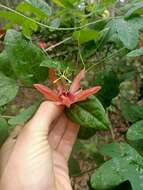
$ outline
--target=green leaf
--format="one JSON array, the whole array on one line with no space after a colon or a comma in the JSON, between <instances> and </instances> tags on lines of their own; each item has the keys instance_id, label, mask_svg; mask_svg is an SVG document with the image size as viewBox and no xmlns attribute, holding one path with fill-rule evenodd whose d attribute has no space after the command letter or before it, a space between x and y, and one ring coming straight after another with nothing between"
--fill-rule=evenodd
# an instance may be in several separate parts
<instances>
[{"instance_id":1,"label":"green leaf","mask_svg":"<svg viewBox=\"0 0 143 190\"><path fill-rule=\"evenodd\" d=\"M37 105L33 105L28 108L19 113L18 115L8 120L8 123L11 125L18 125L23 124L30 119L35 112L37 108Z\"/></svg>"},{"instance_id":2,"label":"green leaf","mask_svg":"<svg viewBox=\"0 0 143 190\"><path fill-rule=\"evenodd\" d=\"M104 130L108 129L109 125L109 122L106 114L104 109L102 105L96 97L92 96L87 100L83 102L72 105L71 108L67 109L66 108L66 113L69 118L74 122L84 127L93 128L99 130Z\"/></svg>"},{"instance_id":3,"label":"green leaf","mask_svg":"<svg viewBox=\"0 0 143 190\"><path fill-rule=\"evenodd\" d=\"M75 31L73 34L73 36L77 41L78 39L79 43L84 43L89 41L94 40L98 37L99 37L99 32L95 31L97 30L87 29L83 29L79 31Z\"/></svg>"},{"instance_id":4,"label":"green leaf","mask_svg":"<svg viewBox=\"0 0 143 190\"><path fill-rule=\"evenodd\" d=\"M143 48L139 48L141 49L137 49L132 51L127 54L128 57L134 57L143 56Z\"/></svg>"},{"instance_id":5,"label":"green leaf","mask_svg":"<svg viewBox=\"0 0 143 190\"><path fill-rule=\"evenodd\" d=\"M132 26L133 27L137 29L138 30L142 30L143 28L143 17L139 16L135 16L137 17L133 17L133 18L128 20L128 21Z\"/></svg>"},{"instance_id":6,"label":"green leaf","mask_svg":"<svg viewBox=\"0 0 143 190\"><path fill-rule=\"evenodd\" d=\"M36 46L31 42L30 41L26 41L22 36L21 33L17 32L14 30L8 30L6 34L4 42L5 44L5 49L9 58L13 70L18 79L22 81L23 83L27 85L31 85L38 82L46 79L47 75L47 70L41 67L40 68L40 64L44 59L45 61L46 57L41 50L41 49Z\"/></svg>"},{"instance_id":7,"label":"green leaf","mask_svg":"<svg viewBox=\"0 0 143 190\"><path fill-rule=\"evenodd\" d=\"M2 145L8 136L9 134L9 128L6 120L0 117L0 147Z\"/></svg>"},{"instance_id":8,"label":"green leaf","mask_svg":"<svg viewBox=\"0 0 143 190\"><path fill-rule=\"evenodd\" d=\"M117 27L117 31L120 39L123 43L128 49L132 49L136 47L138 42L139 34L136 28L135 28L131 25L130 24L130 23L124 20L120 20L120 22L118 22Z\"/></svg>"},{"instance_id":9,"label":"green leaf","mask_svg":"<svg viewBox=\"0 0 143 190\"><path fill-rule=\"evenodd\" d=\"M61 22L61 18L56 18L52 20L50 24L51 27L58 28L59 27Z\"/></svg>"},{"instance_id":10,"label":"green leaf","mask_svg":"<svg viewBox=\"0 0 143 190\"><path fill-rule=\"evenodd\" d=\"M22 32L24 36L30 39L33 32L36 32L38 28L38 25L37 24L33 22L29 22L29 20L27 20L23 22L22 27L23 28Z\"/></svg>"},{"instance_id":11,"label":"green leaf","mask_svg":"<svg viewBox=\"0 0 143 190\"><path fill-rule=\"evenodd\" d=\"M131 152L131 149L129 152L128 148L129 148L127 144L123 145L124 144L115 143L111 143L109 144L105 144L101 145L99 151L102 155L112 157L110 158L119 157L123 157L127 155L128 153L128 157L130 155L132 155L134 154L134 150L133 148Z\"/></svg>"},{"instance_id":12,"label":"green leaf","mask_svg":"<svg viewBox=\"0 0 143 190\"><path fill-rule=\"evenodd\" d=\"M16 13L5 11L0 11L0 17L2 17L10 21L14 24L18 24L21 25L25 20L25 18L23 16L19 15L16 14Z\"/></svg>"},{"instance_id":13,"label":"green leaf","mask_svg":"<svg viewBox=\"0 0 143 190\"><path fill-rule=\"evenodd\" d=\"M31 13L35 15L35 16L41 20L42 19L43 19L47 18L48 14L44 12L40 9L34 6L30 3L25 2L21 2L21 4L20 2L16 8L18 11L25 13Z\"/></svg>"},{"instance_id":14,"label":"green leaf","mask_svg":"<svg viewBox=\"0 0 143 190\"><path fill-rule=\"evenodd\" d=\"M22 16L12 12L2 11L0 11L0 17L2 17L6 19L7 20L9 20L12 25L18 24L18 25L22 26L23 32L23 33L26 37L30 38L33 31L37 31L38 27L38 26L34 21L30 20L27 19Z\"/></svg>"},{"instance_id":15,"label":"green leaf","mask_svg":"<svg viewBox=\"0 0 143 190\"><path fill-rule=\"evenodd\" d=\"M131 7L125 15L125 18L127 18L131 16L132 14L141 13L139 12L143 13L143 3L142 2L138 2L138 3L133 4L132 9Z\"/></svg>"},{"instance_id":16,"label":"green leaf","mask_svg":"<svg viewBox=\"0 0 143 190\"><path fill-rule=\"evenodd\" d=\"M0 70L7 76L12 76L13 74L13 73L10 63L9 58L6 51L5 50L1 53L0 54Z\"/></svg>"},{"instance_id":17,"label":"green leaf","mask_svg":"<svg viewBox=\"0 0 143 190\"><path fill-rule=\"evenodd\" d=\"M128 129L127 134L126 136L130 144L137 150L141 153L143 153L143 120L142 120L140 121L139 121L135 123Z\"/></svg>"},{"instance_id":18,"label":"green leaf","mask_svg":"<svg viewBox=\"0 0 143 190\"><path fill-rule=\"evenodd\" d=\"M59 6L66 8L73 8L73 6L77 4L80 0L53 0L53 2Z\"/></svg>"},{"instance_id":19,"label":"green leaf","mask_svg":"<svg viewBox=\"0 0 143 190\"><path fill-rule=\"evenodd\" d=\"M43 61L42 61L40 65L40 66L50 68L59 69L63 70L66 69L67 65L67 64L62 61L51 59L47 59Z\"/></svg>"},{"instance_id":20,"label":"green leaf","mask_svg":"<svg viewBox=\"0 0 143 190\"><path fill-rule=\"evenodd\" d=\"M114 0L101 0L99 1L102 7L107 7L112 5L116 3L118 1Z\"/></svg>"},{"instance_id":21,"label":"green leaf","mask_svg":"<svg viewBox=\"0 0 143 190\"><path fill-rule=\"evenodd\" d=\"M121 111L121 112L124 118L128 121L133 123L135 122L143 119L143 107L139 106L136 104L134 104L127 100L123 99L121 99L121 105L120 103Z\"/></svg>"},{"instance_id":22,"label":"green leaf","mask_svg":"<svg viewBox=\"0 0 143 190\"><path fill-rule=\"evenodd\" d=\"M125 20L122 18L118 19L114 19L107 24L107 27L110 28L110 32L109 35L111 39L115 34L116 34L118 38L119 38L126 48L130 49L134 49L137 46L139 38L139 29L135 23L133 22L134 18L129 20Z\"/></svg>"},{"instance_id":23,"label":"green leaf","mask_svg":"<svg viewBox=\"0 0 143 190\"><path fill-rule=\"evenodd\" d=\"M19 89L17 85L15 80L12 79L7 77L2 73L0 71L0 82L1 80L0 85L0 106L4 105L8 103L13 100L16 96L18 92L18 88Z\"/></svg>"},{"instance_id":24,"label":"green leaf","mask_svg":"<svg viewBox=\"0 0 143 190\"><path fill-rule=\"evenodd\" d=\"M33 7L35 7L42 11L43 12L47 15L51 15L52 13L51 7L47 4L49 3L47 3L43 0L24 0L27 2L33 5Z\"/></svg>"},{"instance_id":25,"label":"green leaf","mask_svg":"<svg viewBox=\"0 0 143 190\"><path fill-rule=\"evenodd\" d=\"M111 189L126 181L130 181L133 190L139 190L143 188L143 180L142 182L143 174L143 158L131 147L127 144L120 143L113 146L113 144L109 145L110 149L109 154L109 156L113 156L113 158L105 163L95 171L91 178L91 184L93 188L103 190L107 189ZM113 152L117 152L115 151L119 152L116 154L111 153ZM113 149L112 151L110 150Z\"/></svg>"}]
</instances>

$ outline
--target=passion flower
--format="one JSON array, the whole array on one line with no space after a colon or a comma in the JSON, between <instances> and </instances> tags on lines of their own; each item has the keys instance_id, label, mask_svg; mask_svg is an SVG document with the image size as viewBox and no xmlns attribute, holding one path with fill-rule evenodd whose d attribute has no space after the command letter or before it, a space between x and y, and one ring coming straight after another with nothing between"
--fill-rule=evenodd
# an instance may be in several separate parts
<instances>
[{"instance_id":1,"label":"passion flower","mask_svg":"<svg viewBox=\"0 0 143 190\"><path fill-rule=\"evenodd\" d=\"M62 81L57 79L57 76L55 70L50 70L49 74L50 80L53 83L54 87L52 90L49 88L41 84L34 84L34 86L38 91L44 95L46 99L56 102L57 105L64 105L68 107L68 108L74 103L85 100L90 96L98 92L101 88L101 86L97 86L84 90L83 91L80 87L80 82L85 76L85 71L84 69L80 71L74 79L70 87L67 90L67 83L64 81L63 83Z\"/></svg>"}]
</instances>

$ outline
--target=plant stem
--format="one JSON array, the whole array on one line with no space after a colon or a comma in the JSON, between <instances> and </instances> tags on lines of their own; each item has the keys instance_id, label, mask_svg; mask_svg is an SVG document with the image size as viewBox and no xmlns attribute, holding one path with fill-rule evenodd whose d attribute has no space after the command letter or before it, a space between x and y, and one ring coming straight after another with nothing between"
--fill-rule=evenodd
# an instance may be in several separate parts
<instances>
[{"instance_id":1,"label":"plant stem","mask_svg":"<svg viewBox=\"0 0 143 190\"><path fill-rule=\"evenodd\" d=\"M0 115L0 117L4 118L9 119L13 118L14 116L2 115Z\"/></svg>"},{"instance_id":2,"label":"plant stem","mask_svg":"<svg viewBox=\"0 0 143 190\"><path fill-rule=\"evenodd\" d=\"M107 57L104 58L98 61L93 65L89 67L86 71L87 72L91 70L91 69L99 64L112 58L126 48L124 47L120 49L116 52Z\"/></svg>"},{"instance_id":3,"label":"plant stem","mask_svg":"<svg viewBox=\"0 0 143 190\"><path fill-rule=\"evenodd\" d=\"M65 42L70 40L71 39L73 38L71 37L69 37L51 46L44 50L46 51L50 51L56 47L59 46Z\"/></svg>"},{"instance_id":4,"label":"plant stem","mask_svg":"<svg viewBox=\"0 0 143 190\"><path fill-rule=\"evenodd\" d=\"M109 124L110 133L111 131L112 140L115 141L115 136L114 131L111 124L110 126Z\"/></svg>"},{"instance_id":5,"label":"plant stem","mask_svg":"<svg viewBox=\"0 0 143 190\"><path fill-rule=\"evenodd\" d=\"M97 168L98 167L93 167L95 168L92 168L88 170L82 172L76 175L72 175L71 177L79 177L85 175L87 173L91 172Z\"/></svg>"},{"instance_id":6,"label":"plant stem","mask_svg":"<svg viewBox=\"0 0 143 190\"><path fill-rule=\"evenodd\" d=\"M76 30L82 29L88 26L93 25L100 22L105 20L109 20L113 18L114 18L116 17L104 18L100 19L96 21L91 22L81 26L77 27L61 28L54 27L44 24L33 19L28 17L28 16L25 15L19 12L4 5L0 3L0 7L10 11L11 12L12 12L20 16L24 17L24 18L33 22L39 25L39 26L47 28L53 30L57 30L62 31L62 30L64 31L73 30L71 31ZM119 17L121 16L117 17L115 18L121 18Z\"/></svg>"}]
</instances>

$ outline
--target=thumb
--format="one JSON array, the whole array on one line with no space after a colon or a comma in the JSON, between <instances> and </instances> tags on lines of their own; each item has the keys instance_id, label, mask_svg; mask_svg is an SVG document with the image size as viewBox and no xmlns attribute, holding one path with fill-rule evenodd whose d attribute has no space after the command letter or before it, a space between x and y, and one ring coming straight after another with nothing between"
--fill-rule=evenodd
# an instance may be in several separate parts
<instances>
[{"instance_id":1,"label":"thumb","mask_svg":"<svg viewBox=\"0 0 143 190\"><path fill-rule=\"evenodd\" d=\"M26 128L30 129L29 130L38 132L38 131L42 132L46 132L46 134L48 134L51 123L58 117L60 116L63 111L64 107L63 106L59 106L55 105L55 103L54 102L46 101L41 104L33 118L29 121L25 127Z\"/></svg>"}]
</instances>

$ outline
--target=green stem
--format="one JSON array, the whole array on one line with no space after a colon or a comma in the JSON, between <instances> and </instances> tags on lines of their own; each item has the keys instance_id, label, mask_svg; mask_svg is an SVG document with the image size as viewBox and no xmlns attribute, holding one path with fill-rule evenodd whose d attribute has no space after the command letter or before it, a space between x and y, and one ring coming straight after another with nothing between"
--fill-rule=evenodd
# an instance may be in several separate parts
<instances>
[{"instance_id":1,"label":"green stem","mask_svg":"<svg viewBox=\"0 0 143 190\"><path fill-rule=\"evenodd\" d=\"M57 30L61 31L61 30L65 31L72 30L72 31L74 30L78 30L84 28L88 26L93 25L97 23L105 20L109 20L113 18L115 18L115 17L105 18L100 19L96 21L91 22L84 25L78 27L62 28L53 27L42 23L35 20L31 18L30 18L27 16L21 13L6 6L0 3L0 7L5 9L16 14L21 16L28 20L29 20L39 25L39 26L47 28L53 30ZM116 17L116 18L120 18L118 17Z\"/></svg>"},{"instance_id":2,"label":"green stem","mask_svg":"<svg viewBox=\"0 0 143 190\"><path fill-rule=\"evenodd\" d=\"M0 117L7 119L10 119L14 117L14 116L2 115Z\"/></svg>"},{"instance_id":3,"label":"green stem","mask_svg":"<svg viewBox=\"0 0 143 190\"><path fill-rule=\"evenodd\" d=\"M93 68L99 64L112 58L117 55L118 55L118 53L122 52L120 51L127 49L124 47L120 49L116 52L107 57L104 58L98 61L93 65L89 67L86 71L87 72L91 70Z\"/></svg>"}]
</instances>

